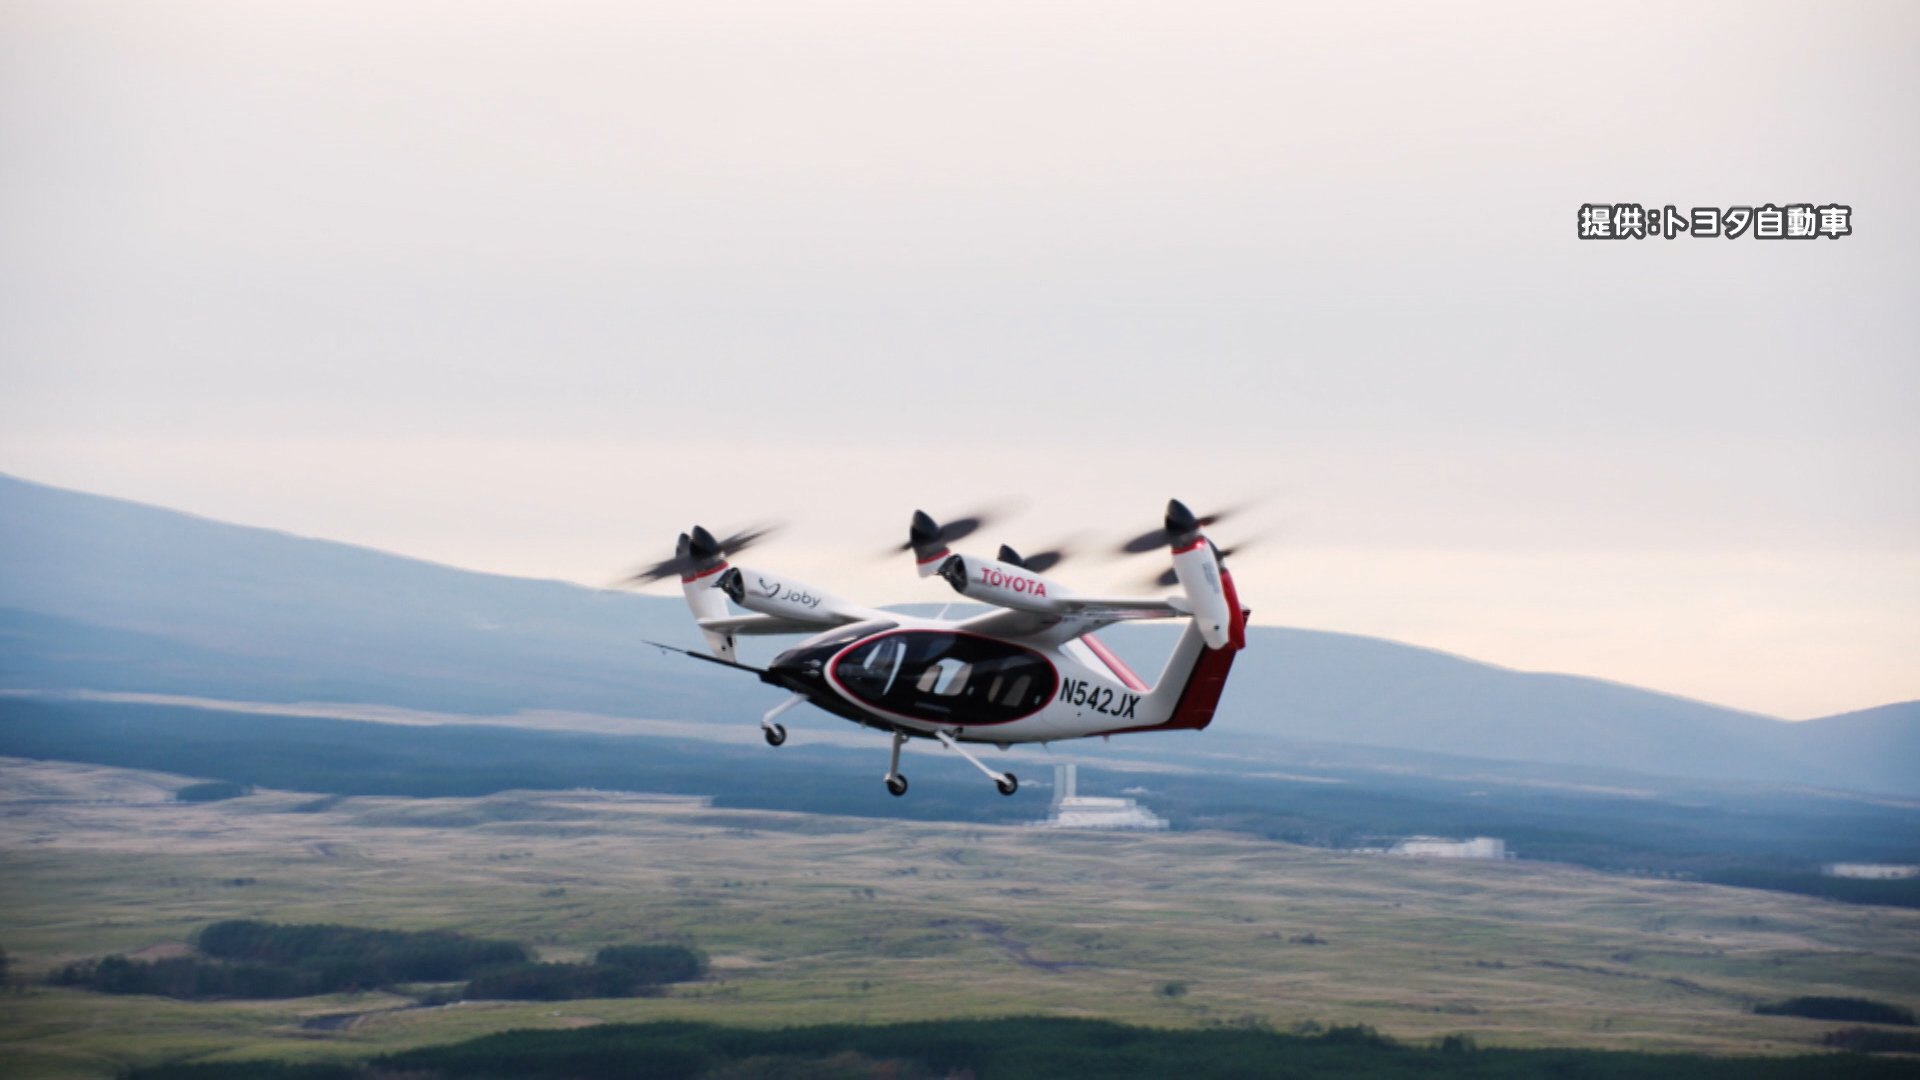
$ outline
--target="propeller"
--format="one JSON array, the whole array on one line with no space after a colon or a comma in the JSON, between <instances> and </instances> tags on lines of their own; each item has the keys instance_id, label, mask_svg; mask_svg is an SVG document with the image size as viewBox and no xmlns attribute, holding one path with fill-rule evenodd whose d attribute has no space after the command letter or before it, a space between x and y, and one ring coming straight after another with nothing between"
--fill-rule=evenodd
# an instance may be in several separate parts
<instances>
[{"instance_id":1,"label":"propeller","mask_svg":"<svg viewBox=\"0 0 1920 1080\"><path fill-rule=\"evenodd\" d=\"M916 547L955 543L996 520L998 516L995 512L983 510L970 515L939 523L923 511L916 510L910 528L909 539L892 550L896 552L908 552Z\"/></svg>"},{"instance_id":2,"label":"propeller","mask_svg":"<svg viewBox=\"0 0 1920 1080\"><path fill-rule=\"evenodd\" d=\"M1228 548L1214 547L1215 558L1223 563L1228 557L1258 544L1264 538L1257 537ZM1151 578L1151 585L1163 588L1170 588L1178 585L1178 578L1175 571L1171 567Z\"/></svg>"},{"instance_id":3,"label":"propeller","mask_svg":"<svg viewBox=\"0 0 1920 1080\"><path fill-rule=\"evenodd\" d=\"M930 557L945 550L949 545L972 535L982 528L997 522L1019 507L1014 503L1002 502L944 522L937 521L924 511L916 510L910 525L908 539L903 543L889 547L877 557L886 559L902 552L914 552L917 558Z\"/></svg>"},{"instance_id":4,"label":"propeller","mask_svg":"<svg viewBox=\"0 0 1920 1080\"><path fill-rule=\"evenodd\" d=\"M1029 570L1035 573L1044 573L1070 555L1071 551L1063 547L1023 556L1008 545L1002 544L997 555L998 561Z\"/></svg>"},{"instance_id":5,"label":"propeller","mask_svg":"<svg viewBox=\"0 0 1920 1080\"><path fill-rule=\"evenodd\" d=\"M705 563L740 553L780 528L777 523L765 523L732 534L723 539L716 539L704 528L696 525L690 533L683 533L677 538L675 556L647 566L615 583L621 588L648 584L669 577L684 577Z\"/></svg>"},{"instance_id":6,"label":"propeller","mask_svg":"<svg viewBox=\"0 0 1920 1080\"><path fill-rule=\"evenodd\" d=\"M1169 503L1168 524L1185 527L1180 531L1207 527L1230 518L1243 511L1246 507L1242 505L1233 506L1205 515L1195 516L1182 504L1174 500ZM1163 525L1132 538L1119 547L1118 552L1125 554L1142 554L1170 544L1172 534L1167 526ZM1185 521L1178 520L1184 514Z\"/></svg>"}]
</instances>

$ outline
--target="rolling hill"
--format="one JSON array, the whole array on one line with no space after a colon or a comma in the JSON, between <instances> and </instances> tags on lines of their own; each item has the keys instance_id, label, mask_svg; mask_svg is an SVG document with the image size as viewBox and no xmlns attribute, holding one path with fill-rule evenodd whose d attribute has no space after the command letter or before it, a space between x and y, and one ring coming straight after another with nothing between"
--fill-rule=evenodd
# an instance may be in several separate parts
<instances>
[{"instance_id":1,"label":"rolling hill","mask_svg":"<svg viewBox=\"0 0 1920 1080\"><path fill-rule=\"evenodd\" d=\"M344 544L232 524L0 475L0 689L139 691L258 701L357 702L473 714L556 708L638 717L739 718L742 696L775 693L645 646L646 639L694 644L683 606L677 599L610 593L569 584L476 573ZM1799 724L1592 678L1516 671L1405 644L1338 633L1258 626L1224 700L1215 731L1247 738L1725 781L1796 784L1920 796L1920 703L1906 703ZM1120 627L1106 635L1122 654L1153 671L1173 632L1169 627Z\"/></svg>"}]
</instances>

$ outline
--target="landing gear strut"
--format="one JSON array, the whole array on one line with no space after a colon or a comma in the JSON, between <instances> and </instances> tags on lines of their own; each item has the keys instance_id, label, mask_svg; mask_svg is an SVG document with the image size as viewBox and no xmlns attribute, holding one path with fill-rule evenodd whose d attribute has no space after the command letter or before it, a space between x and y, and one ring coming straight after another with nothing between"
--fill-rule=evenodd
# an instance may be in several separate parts
<instances>
[{"instance_id":1,"label":"landing gear strut","mask_svg":"<svg viewBox=\"0 0 1920 1080\"><path fill-rule=\"evenodd\" d=\"M787 737L787 732L783 725L775 722L775 718L806 699L803 695L794 694L766 713L761 722L764 737L769 746L778 747L783 745Z\"/></svg>"},{"instance_id":2,"label":"landing gear strut","mask_svg":"<svg viewBox=\"0 0 1920 1080\"><path fill-rule=\"evenodd\" d=\"M1012 772L998 773L990 769L976 757L965 749L945 731L935 731L935 736L949 749L959 754L996 783L997 788L1002 795L1011 797L1018 789L1018 779Z\"/></svg>"},{"instance_id":3,"label":"landing gear strut","mask_svg":"<svg viewBox=\"0 0 1920 1080\"><path fill-rule=\"evenodd\" d=\"M899 772L899 762L901 749L907 738L903 733L895 732L892 737L892 745L889 769L885 779L886 787L890 794L896 797L903 796L909 788L907 778Z\"/></svg>"}]
</instances>

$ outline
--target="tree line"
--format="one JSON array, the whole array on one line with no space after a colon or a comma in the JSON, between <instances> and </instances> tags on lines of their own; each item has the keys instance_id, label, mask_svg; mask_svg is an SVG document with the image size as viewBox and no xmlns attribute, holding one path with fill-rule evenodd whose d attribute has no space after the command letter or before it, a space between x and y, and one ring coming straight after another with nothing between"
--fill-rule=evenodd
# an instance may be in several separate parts
<instances>
[{"instance_id":1,"label":"tree line","mask_svg":"<svg viewBox=\"0 0 1920 1080\"><path fill-rule=\"evenodd\" d=\"M707 959L696 950L679 945L626 945L603 948L589 964L537 963L528 947L515 941L477 938L445 930L397 931L324 924L278 924L249 920L228 920L205 927L193 939L197 955L138 961L118 954L68 965L49 976L51 984L116 994L151 994L189 1000L215 998L275 999L392 988L400 984L466 981L457 992L439 991L432 996L441 1001L462 998L539 1000L650 995L667 984L703 977Z\"/></svg>"},{"instance_id":2,"label":"tree line","mask_svg":"<svg viewBox=\"0 0 1920 1080\"><path fill-rule=\"evenodd\" d=\"M134 1071L127 1080L367 1080L394 1075L439 1080L515 1077L578 1080L725 1080L887 1076L907 1080L967 1075L986 1080L1165 1080L1230 1080L1259 1076L1328 1076L1422 1080L1434 1076L1472 1078L1608 1077L1687 1080L1892 1080L1913 1075L1908 1062L1832 1052L1796 1057L1728 1057L1574 1049L1484 1049L1461 1035L1422 1045L1398 1041L1363 1026L1334 1026L1314 1036L1288 1035L1245 1025L1202 1029L1155 1029L1087 1019L1010 1018L1006 1019L751 1029L686 1022L602 1025L575 1030L517 1030L450 1045L417 1048L350 1065L255 1062L164 1066Z\"/></svg>"},{"instance_id":3,"label":"tree line","mask_svg":"<svg viewBox=\"0 0 1920 1080\"><path fill-rule=\"evenodd\" d=\"M1752 1012L1763 1015L1787 1015L1818 1019L1912 1026L1916 1023L1915 1012L1904 1007L1864 998L1827 996L1800 996L1781 1001L1754 1005Z\"/></svg>"}]
</instances>

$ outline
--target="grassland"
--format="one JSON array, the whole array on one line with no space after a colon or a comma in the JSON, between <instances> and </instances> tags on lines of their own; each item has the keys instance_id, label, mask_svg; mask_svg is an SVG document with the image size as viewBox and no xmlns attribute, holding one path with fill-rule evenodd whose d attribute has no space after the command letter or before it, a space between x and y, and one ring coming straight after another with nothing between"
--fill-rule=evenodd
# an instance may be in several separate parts
<instances>
[{"instance_id":1,"label":"grassland","mask_svg":"<svg viewBox=\"0 0 1920 1080\"><path fill-rule=\"evenodd\" d=\"M111 997L31 985L0 997L0 1072L23 1076L107 1076L126 1066L172 1060L339 1060L513 1029L677 1018L749 1026L1035 1015L1093 1017L1170 1027L1365 1023L1406 1041L1464 1032L1482 1044L1769 1054L1813 1052L1832 1023L1750 1013L1752 1003L1809 994L1864 997L1920 1008L1920 911L1845 905L1775 893L1612 876L1557 865L1425 862L1340 854L1221 834L1108 835L710 809L700 801L597 793L510 793L475 799L326 798L270 791L218 803L173 803L184 778L99 767L5 760L0 768L0 944L27 978L87 956L178 951L196 928L226 917L459 931L530 942L548 959L578 959L607 944L692 941L715 957L714 977L661 998L552 1004L470 1003L422 1010L400 995L375 994L269 1002L197 1002Z\"/></svg>"}]
</instances>

